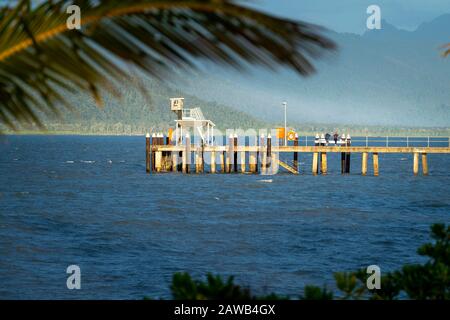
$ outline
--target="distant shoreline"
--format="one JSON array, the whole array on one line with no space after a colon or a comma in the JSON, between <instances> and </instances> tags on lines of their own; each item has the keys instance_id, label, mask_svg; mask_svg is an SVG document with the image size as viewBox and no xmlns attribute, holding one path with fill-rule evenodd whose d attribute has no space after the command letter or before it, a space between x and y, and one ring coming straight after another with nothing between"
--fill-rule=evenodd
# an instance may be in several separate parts
<instances>
[{"instance_id":1,"label":"distant shoreline","mask_svg":"<svg viewBox=\"0 0 450 320\"><path fill-rule=\"evenodd\" d=\"M346 130L341 133L348 133L353 136L366 137L364 136L375 137L405 137L409 136L424 137L450 137L450 129L435 129L432 128L428 129L419 129L416 131L401 131L397 132L381 131L375 131L366 133L357 129L353 131L351 130ZM45 131L24 130L16 132L8 131L0 132L0 136L34 136L32 135L41 136L131 136L129 137L138 136L145 136L146 133L142 132L129 133L101 132L89 132L67 131ZM324 131L317 130L319 131L296 131L301 136L313 136L317 133L327 133ZM164 131L162 130L158 130L158 132Z\"/></svg>"}]
</instances>

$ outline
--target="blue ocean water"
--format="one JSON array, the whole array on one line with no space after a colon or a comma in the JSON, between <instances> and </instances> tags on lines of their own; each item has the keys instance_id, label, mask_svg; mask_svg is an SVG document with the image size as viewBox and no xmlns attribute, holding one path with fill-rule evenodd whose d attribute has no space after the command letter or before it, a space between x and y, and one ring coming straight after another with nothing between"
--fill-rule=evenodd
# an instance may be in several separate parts
<instances>
[{"instance_id":1,"label":"blue ocean water","mask_svg":"<svg viewBox=\"0 0 450 320\"><path fill-rule=\"evenodd\" d=\"M430 175L413 177L411 155L380 155L380 177L360 176L360 156L352 155L352 175L340 176L339 154L328 156L329 175L325 176L310 175L311 155L299 155L302 174L295 176L286 173L270 177L272 183L261 181L269 179L258 175L222 174L185 175L177 174L146 175L145 170L145 139L140 137L32 136L5 136L0 139L0 299L140 299L145 296L169 299L171 277L174 272L185 271L202 278L207 272L234 275L237 283L251 287L255 294L275 292L297 297L306 284L334 286L333 272L350 271L373 264L380 266L381 272L395 269L404 264L425 261L416 252L417 247L429 240L429 226L436 222L450 222L450 155L429 155ZM66 267L73 264L81 266L82 290L68 290L66 286Z\"/></svg>"}]
</instances>

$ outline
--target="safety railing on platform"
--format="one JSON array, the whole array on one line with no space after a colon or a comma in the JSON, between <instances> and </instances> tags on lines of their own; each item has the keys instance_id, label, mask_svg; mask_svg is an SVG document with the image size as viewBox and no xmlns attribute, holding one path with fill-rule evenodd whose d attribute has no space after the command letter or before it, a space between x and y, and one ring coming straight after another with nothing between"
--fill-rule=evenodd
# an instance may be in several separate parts
<instances>
[{"instance_id":1,"label":"safety railing on platform","mask_svg":"<svg viewBox=\"0 0 450 320\"><path fill-rule=\"evenodd\" d=\"M438 136L433 136L419 137L415 136L411 137L408 136L404 137L393 137L389 136L381 137L383 136L377 137L372 136L360 137L351 137L351 145L354 146L379 147L450 147L450 137ZM299 146L314 146L316 139L314 136L299 136ZM336 142L332 138L328 140L328 146L334 146ZM340 137L337 141L339 146ZM292 141L288 144L291 145Z\"/></svg>"}]
</instances>

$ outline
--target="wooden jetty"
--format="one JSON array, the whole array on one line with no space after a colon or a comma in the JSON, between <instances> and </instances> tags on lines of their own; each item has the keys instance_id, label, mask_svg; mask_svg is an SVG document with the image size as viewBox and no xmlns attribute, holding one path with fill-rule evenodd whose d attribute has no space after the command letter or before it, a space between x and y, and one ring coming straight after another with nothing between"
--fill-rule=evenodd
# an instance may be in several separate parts
<instances>
[{"instance_id":1,"label":"wooden jetty","mask_svg":"<svg viewBox=\"0 0 450 320\"><path fill-rule=\"evenodd\" d=\"M238 144L239 138L235 135L230 135L226 145L192 144L190 136L186 135L184 141L171 142L168 138L164 138L162 134L146 135L146 172L160 172L205 173L205 162L209 161L209 173L249 173L274 174L278 172L278 168L282 167L292 174L299 174L298 153L312 155L312 161L311 174L328 174L327 154L332 153L341 153L341 174L350 173L350 163L351 155L357 153L362 154L361 174L366 175L368 171L369 156L371 155L374 176L379 176L379 154L413 154L412 170L414 175L419 175L419 162L421 161L423 175L428 175L429 171L427 154L450 154L450 145L435 147L429 146L425 147L403 146L353 146L349 143L338 145L327 146L319 144L312 146L300 146L298 142L298 136L296 136L292 146L282 146L274 145L271 136L252 137L258 145ZM292 163L287 163L280 160L279 155L285 153L292 153ZM247 141L247 139L240 139L240 141Z\"/></svg>"}]
</instances>

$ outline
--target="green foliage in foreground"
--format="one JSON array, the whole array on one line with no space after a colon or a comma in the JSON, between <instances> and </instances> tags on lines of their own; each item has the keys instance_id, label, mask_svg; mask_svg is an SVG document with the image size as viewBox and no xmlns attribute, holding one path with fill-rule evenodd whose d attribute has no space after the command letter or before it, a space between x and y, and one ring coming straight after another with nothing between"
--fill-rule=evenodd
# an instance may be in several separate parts
<instances>
[{"instance_id":1,"label":"green foliage in foreground","mask_svg":"<svg viewBox=\"0 0 450 320\"><path fill-rule=\"evenodd\" d=\"M341 299L358 299L391 300L403 298L426 300L450 300L450 227L443 224L433 224L430 233L435 242L425 244L418 249L418 254L429 258L427 262L421 265L417 264L403 266L400 270L382 274L381 281L381 290L368 290L366 284L368 275L365 270L359 270L355 272L343 272L335 274L336 286L340 293L335 297ZM205 281L195 280L187 273L175 273L170 287L173 299L198 300L260 300L269 299L274 300L289 299L289 297L273 294L266 296L256 296L252 294L249 288L242 287L234 283L233 277L229 277L225 282L220 275L208 274ZM334 294L325 287L305 286L303 295L298 298L305 300L330 300L334 298Z\"/></svg>"}]
</instances>

